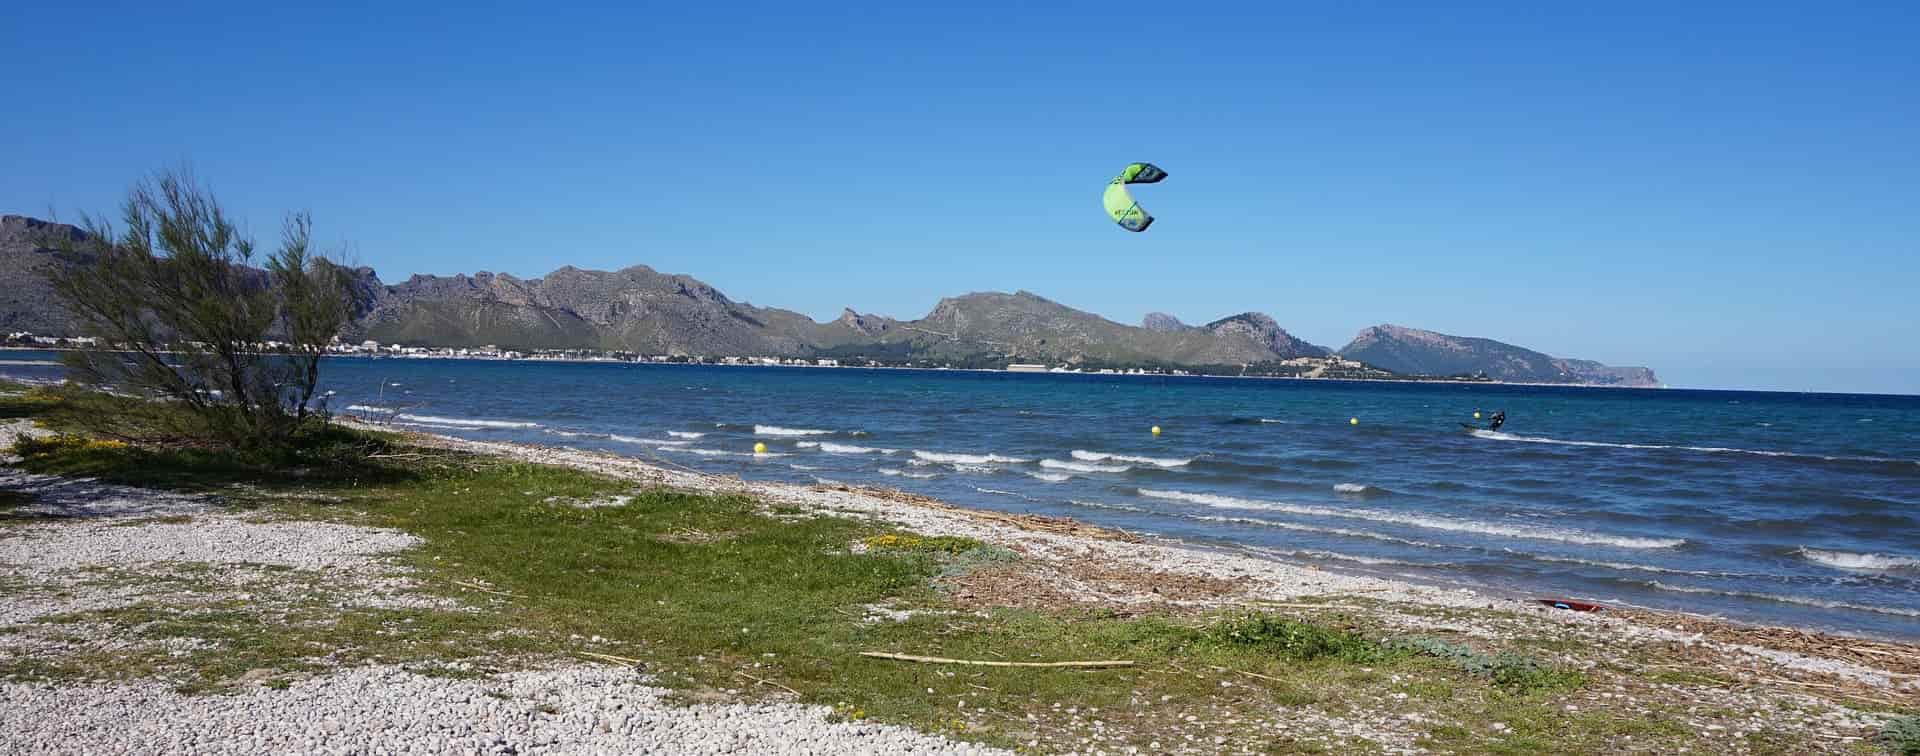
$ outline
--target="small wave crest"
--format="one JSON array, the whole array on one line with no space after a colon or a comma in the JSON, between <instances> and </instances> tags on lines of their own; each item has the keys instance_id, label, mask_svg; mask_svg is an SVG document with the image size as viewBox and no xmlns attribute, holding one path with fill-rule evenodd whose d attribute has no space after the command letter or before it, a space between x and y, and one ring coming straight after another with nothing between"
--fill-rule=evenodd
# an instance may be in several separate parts
<instances>
[{"instance_id":1,"label":"small wave crest","mask_svg":"<svg viewBox=\"0 0 1920 756\"><path fill-rule=\"evenodd\" d=\"M912 479L930 479L937 478L939 474L933 473L914 472L906 470L890 468L881 468L877 471L882 475L896 477L902 477Z\"/></svg>"},{"instance_id":2,"label":"small wave crest","mask_svg":"<svg viewBox=\"0 0 1920 756\"><path fill-rule=\"evenodd\" d=\"M349 411L357 412L380 413L387 413L396 411L390 408L373 405L357 404L352 404L345 408Z\"/></svg>"},{"instance_id":3,"label":"small wave crest","mask_svg":"<svg viewBox=\"0 0 1920 756\"><path fill-rule=\"evenodd\" d=\"M977 455L973 454L934 452L916 450L912 453L917 459L932 463L964 465L1013 464L1026 463L1027 459L1011 457L994 454Z\"/></svg>"},{"instance_id":4,"label":"small wave crest","mask_svg":"<svg viewBox=\"0 0 1920 756\"><path fill-rule=\"evenodd\" d=\"M1382 495L1388 492L1384 489L1369 485L1352 483L1340 483L1333 486L1333 490L1337 493L1366 496Z\"/></svg>"},{"instance_id":5,"label":"small wave crest","mask_svg":"<svg viewBox=\"0 0 1920 756\"><path fill-rule=\"evenodd\" d=\"M889 455L896 453L898 449L890 449L831 443L832 442L800 442L795 445L801 448L816 448L823 452L838 454L865 454L876 453Z\"/></svg>"},{"instance_id":6,"label":"small wave crest","mask_svg":"<svg viewBox=\"0 0 1920 756\"><path fill-rule=\"evenodd\" d=\"M703 432L677 431L669 430L667 432L669 436L682 439L698 439L707 435Z\"/></svg>"},{"instance_id":7,"label":"small wave crest","mask_svg":"<svg viewBox=\"0 0 1920 756\"><path fill-rule=\"evenodd\" d=\"M772 436L802 436L831 435L835 431L816 429L798 429L769 425L761 425L755 424L753 430L755 435Z\"/></svg>"},{"instance_id":8,"label":"small wave crest","mask_svg":"<svg viewBox=\"0 0 1920 756\"><path fill-rule=\"evenodd\" d=\"M1144 496L1197 504L1215 508L1275 511L1307 516L1357 519L1437 530L1636 549L1671 548L1685 544L1685 539L1621 536L1570 530L1554 530L1363 509L1340 509L1244 499L1219 495L1140 489L1139 493Z\"/></svg>"},{"instance_id":9,"label":"small wave crest","mask_svg":"<svg viewBox=\"0 0 1920 756\"><path fill-rule=\"evenodd\" d=\"M1700 595L1714 595L1830 609L1838 609L1908 617L1920 617L1920 609L1885 605L1870 605L1805 597L1742 591L1733 591L1667 584L1656 580L1635 581L1657 590Z\"/></svg>"},{"instance_id":10,"label":"small wave crest","mask_svg":"<svg viewBox=\"0 0 1920 756\"><path fill-rule=\"evenodd\" d=\"M1738 454L1782 458L1815 459L1827 461L1881 463L1913 463L1920 466L1920 460L1909 460L1884 457L1862 456L1828 455L1776 450L1760 450L1743 448L1609 442L1562 439L1539 436L1529 436L1482 429L1471 430L1470 435L1489 440L1572 446L1649 450L1680 450L1714 454Z\"/></svg>"},{"instance_id":11,"label":"small wave crest","mask_svg":"<svg viewBox=\"0 0 1920 756\"><path fill-rule=\"evenodd\" d=\"M1065 461L1050 459L1044 459L1039 463L1042 468L1065 470L1082 473L1125 473L1133 468L1129 465L1103 465L1090 463Z\"/></svg>"},{"instance_id":12,"label":"small wave crest","mask_svg":"<svg viewBox=\"0 0 1920 756\"><path fill-rule=\"evenodd\" d=\"M1115 454L1075 449L1069 455L1076 460L1092 462L1114 461L1168 468L1186 466L1192 462L1193 458L1161 458Z\"/></svg>"},{"instance_id":13,"label":"small wave crest","mask_svg":"<svg viewBox=\"0 0 1920 756\"><path fill-rule=\"evenodd\" d=\"M1797 551L1803 559L1827 566L1845 570L1881 572L1888 571L1907 571L1920 572L1920 559L1872 553L1865 554L1831 550L1812 549L1803 547Z\"/></svg>"},{"instance_id":14,"label":"small wave crest","mask_svg":"<svg viewBox=\"0 0 1920 756\"><path fill-rule=\"evenodd\" d=\"M605 437L613 441L626 444L662 447L676 447L689 445L691 441L660 439L652 439L627 436L616 434L610 434Z\"/></svg>"},{"instance_id":15,"label":"small wave crest","mask_svg":"<svg viewBox=\"0 0 1920 756\"><path fill-rule=\"evenodd\" d=\"M1064 482L1069 480L1073 477L1071 474L1028 471L1025 474L1033 478L1050 483L1055 483Z\"/></svg>"},{"instance_id":16,"label":"small wave crest","mask_svg":"<svg viewBox=\"0 0 1920 756\"><path fill-rule=\"evenodd\" d=\"M484 419L451 418L427 415L397 414L396 419L416 422L466 428L511 429L540 428L541 424L530 422Z\"/></svg>"}]
</instances>

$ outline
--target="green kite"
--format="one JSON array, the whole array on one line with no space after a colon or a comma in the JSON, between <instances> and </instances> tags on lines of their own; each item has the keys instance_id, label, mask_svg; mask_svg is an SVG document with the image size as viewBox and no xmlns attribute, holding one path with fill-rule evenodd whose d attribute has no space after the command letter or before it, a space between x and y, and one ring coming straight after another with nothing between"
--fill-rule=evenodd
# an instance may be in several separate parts
<instances>
[{"instance_id":1,"label":"green kite","mask_svg":"<svg viewBox=\"0 0 1920 756\"><path fill-rule=\"evenodd\" d=\"M1122 228L1132 232L1145 231L1154 219L1132 197L1126 188L1128 184L1156 183L1168 177L1165 171L1149 163L1131 163L1108 185L1103 196L1103 203L1108 213Z\"/></svg>"}]
</instances>

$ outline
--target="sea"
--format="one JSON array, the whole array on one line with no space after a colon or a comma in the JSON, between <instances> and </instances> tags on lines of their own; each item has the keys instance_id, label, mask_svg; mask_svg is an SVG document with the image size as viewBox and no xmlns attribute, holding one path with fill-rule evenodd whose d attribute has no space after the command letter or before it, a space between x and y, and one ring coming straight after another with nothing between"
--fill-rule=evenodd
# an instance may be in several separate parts
<instances>
[{"instance_id":1,"label":"sea","mask_svg":"<svg viewBox=\"0 0 1920 756\"><path fill-rule=\"evenodd\" d=\"M1453 383L1363 382L880 369L693 366L620 363L338 358L323 365L331 410L409 428L476 439L592 449L756 480L887 486L981 509L1062 516L1267 559L1515 598L1570 598L1614 606L1664 609L1860 635L1920 640L1920 397L1657 389L1613 389ZM46 380L61 375L48 352L0 354L0 375ZM1509 418L1500 431L1469 428L1498 409Z\"/></svg>"}]
</instances>

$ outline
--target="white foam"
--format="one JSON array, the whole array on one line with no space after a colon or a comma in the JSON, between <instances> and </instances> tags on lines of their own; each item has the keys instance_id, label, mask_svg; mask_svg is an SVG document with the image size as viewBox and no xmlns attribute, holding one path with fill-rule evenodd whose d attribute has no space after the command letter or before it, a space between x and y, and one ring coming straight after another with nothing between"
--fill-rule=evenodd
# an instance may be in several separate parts
<instances>
[{"instance_id":1,"label":"white foam","mask_svg":"<svg viewBox=\"0 0 1920 756\"><path fill-rule=\"evenodd\" d=\"M1142 456L1135 456L1078 450L1073 450L1070 455L1075 459L1094 462L1109 461L1115 461L1169 468L1185 466L1193 462L1192 458L1158 458Z\"/></svg>"},{"instance_id":2,"label":"white foam","mask_svg":"<svg viewBox=\"0 0 1920 756\"><path fill-rule=\"evenodd\" d=\"M739 452L722 450L673 446L664 446L663 450L711 457L728 456L734 456L754 458L769 458L790 456L789 454L772 452L759 453L749 452Z\"/></svg>"},{"instance_id":3,"label":"white foam","mask_svg":"<svg viewBox=\"0 0 1920 756\"><path fill-rule=\"evenodd\" d=\"M1354 494L1362 494L1370 492L1374 492L1378 490L1370 486L1362 484L1346 483L1340 483L1333 486L1333 490L1339 493Z\"/></svg>"},{"instance_id":4,"label":"white foam","mask_svg":"<svg viewBox=\"0 0 1920 756\"><path fill-rule=\"evenodd\" d=\"M1731 591L1665 584L1658 581L1643 581L1648 585L1659 590L1683 593L1726 596L1832 609L1840 609L1908 617L1920 617L1920 609L1882 605L1867 605L1803 597L1741 591Z\"/></svg>"},{"instance_id":5,"label":"white foam","mask_svg":"<svg viewBox=\"0 0 1920 756\"><path fill-rule=\"evenodd\" d=\"M1353 538L1362 538L1437 550L1457 548L1435 543L1403 538L1377 532L1328 527L1314 526L1241 516L1191 515L1179 514L1180 517L1199 521L1257 525L1267 527L1292 531L1335 535Z\"/></svg>"},{"instance_id":6,"label":"white foam","mask_svg":"<svg viewBox=\"0 0 1920 756\"><path fill-rule=\"evenodd\" d=\"M1027 462L1027 459L1003 456L995 454L978 455L958 453L929 452L916 450L912 453L918 459L933 463L977 465L996 464L1017 464Z\"/></svg>"},{"instance_id":7,"label":"white foam","mask_svg":"<svg viewBox=\"0 0 1920 756\"><path fill-rule=\"evenodd\" d=\"M1615 562L1538 554L1506 548L1501 551L1526 559L1546 562L1572 564L1627 571L1636 571L1709 577L1747 577L1754 573L1748 573L1717 571L1688 570L1646 564Z\"/></svg>"},{"instance_id":8,"label":"white foam","mask_svg":"<svg viewBox=\"0 0 1920 756\"><path fill-rule=\"evenodd\" d=\"M365 412L384 413L396 411L390 408L372 405L356 404L347 406L346 410L357 412Z\"/></svg>"},{"instance_id":9,"label":"white foam","mask_svg":"<svg viewBox=\"0 0 1920 756\"><path fill-rule=\"evenodd\" d=\"M1044 459L1039 464L1044 468L1065 470L1083 473L1122 473L1132 469L1131 465L1103 465L1079 462L1072 462L1049 459Z\"/></svg>"},{"instance_id":10,"label":"white foam","mask_svg":"<svg viewBox=\"0 0 1920 756\"><path fill-rule=\"evenodd\" d=\"M1054 483L1064 482L1070 480L1073 476L1069 474L1061 473L1052 473L1028 471L1024 474L1045 482Z\"/></svg>"},{"instance_id":11,"label":"white foam","mask_svg":"<svg viewBox=\"0 0 1920 756\"><path fill-rule=\"evenodd\" d=\"M823 452L839 454L868 454L872 453L887 454L897 453L898 449L889 449L840 444L828 442L800 442L795 445L802 448L817 448Z\"/></svg>"},{"instance_id":12,"label":"white foam","mask_svg":"<svg viewBox=\"0 0 1920 756\"><path fill-rule=\"evenodd\" d=\"M979 465L959 463L950 465L956 472L972 474L986 474L990 475L1000 472L1000 468L992 465Z\"/></svg>"},{"instance_id":13,"label":"white foam","mask_svg":"<svg viewBox=\"0 0 1920 756\"><path fill-rule=\"evenodd\" d=\"M1349 508L1340 509L1244 499L1218 495L1142 489L1138 492L1143 496L1193 503L1218 508L1275 511L1308 516L1356 519L1405 525L1435 530L1472 533L1590 545L1637 549L1670 548L1682 545L1685 539L1651 538L1598 534L1569 530L1551 530L1383 511Z\"/></svg>"},{"instance_id":14,"label":"white foam","mask_svg":"<svg viewBox=\"0 0 1920 756\"><path fill-rule=\"evenodd\" d=\"M935 473L922 473L890 468L880 468L879 471L882 475L902 477L913 479L932 479L939 476Z\"/></svg>"},{"instance_id":15,"label":"white foam","mask_svg":"<svg viewBox=\"0 0 1920 756\"><path fill-rule=\"evenodd\" d=\"M789 464L790 468L797 471L817 471L821 469L820 467L797 464Z\"/></svg>"},{"instance_id":16,"label":"white foam","mask_svg":"<svg viewBox=\"0 0 1920 756\"><path fill-rule=\"evenodd\" d=\"M537 428L542 427L539 423L501 420L450 418L425 415L401 414L394 416L398 419L416 422L467 428Z\"/></svg>"},{"instance_id":17,"label":"white foam","mask_svg":"<svg viewBox=\"0 0 1920 756\"><path fill-rule=\"evenodd\" d=\"M677 431L669 430L668 435L675 438L688 439L696 439L704 437L706 434L702 432Z\"/></svg>"},{"instance_id":18,"label":"white foam","mask_svg":"<svg viewBox=\"0 0 1920 756\"><path fill-rule=\"evenodd\" d=\"M662 447L674 447L690 445L691 441L657 439L653 439L633 437L616 434L608 434L607 439L614 441L629 444Z\"/></svg>"},{"instance_id":19,"label":"white foam","mask_svg":"<svg viewBox=\"0 0 1920 756\"><path fill-rule=\"evenodd\" d=\"M800 436L831 435L835 431L815 429L795 429L769 425L754 425L754 435L775 436Z\"/></svg>"},{"instance_id":20,"label":"white foam","mask_svg":"<svg viewBox=\"0 0 1920 756\"><path fill-rule=\"evenodd\" d=\"M1493 440L1573 446L1650 450L1682 450L1718 454L1742 454L1759 456L1826 460L1834 461L1875 462L1889 463L1908 462L1920 464L1920 460L1907 460L1881 457L1824 455L1776 450L1761 450L1727 447L1713 447L1678 445L1622 443L1559 439L1537 436L1525 436L1482 429L1469 431L1472 436Z\"/></svg>"},{"instance_id":21,"label":"white foam","mask_svg":"<svg viewBox=\"0 0 1920 756\"><path fill-rule=\"evenodd\" d=\"M1920 570L1920 559L1914 558L1870 553L1864 554L1841 551L1823 550L1802 547L1798 554L1809 561L1844 570L1863 571L1901 571Z\"/></svg>"},{"instance_id":22,"label":"white foam","mask_svg":"<svg viewBox=\"0 0 1920 756\"><path fill-rule=\"evenodd\" d=\"M998 489L987 488L975 486L974 490L978 492L989 494L1007 496L1032 501L1032 498L1024 494L1018 492Z\"/></svg>"}]
</instances>

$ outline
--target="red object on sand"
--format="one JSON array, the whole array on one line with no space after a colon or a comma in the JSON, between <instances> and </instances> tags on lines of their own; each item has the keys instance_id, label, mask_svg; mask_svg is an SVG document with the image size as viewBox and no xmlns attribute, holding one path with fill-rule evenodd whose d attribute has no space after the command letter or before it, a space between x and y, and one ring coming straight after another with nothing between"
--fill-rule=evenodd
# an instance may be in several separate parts
<instances>
[{"instance_id":1,"label":"red object on sand","mask_svg":"<svg viewBox=\"0 0 1920 756\"><path fill-rule=\"evenodd\" d=\"M1594 612L1607 610L1605 606L1566 599L1557 599L1545 598L1536 600L1537 602L1555 608L1584 612Z\"/></svg>"}]
</instances>

